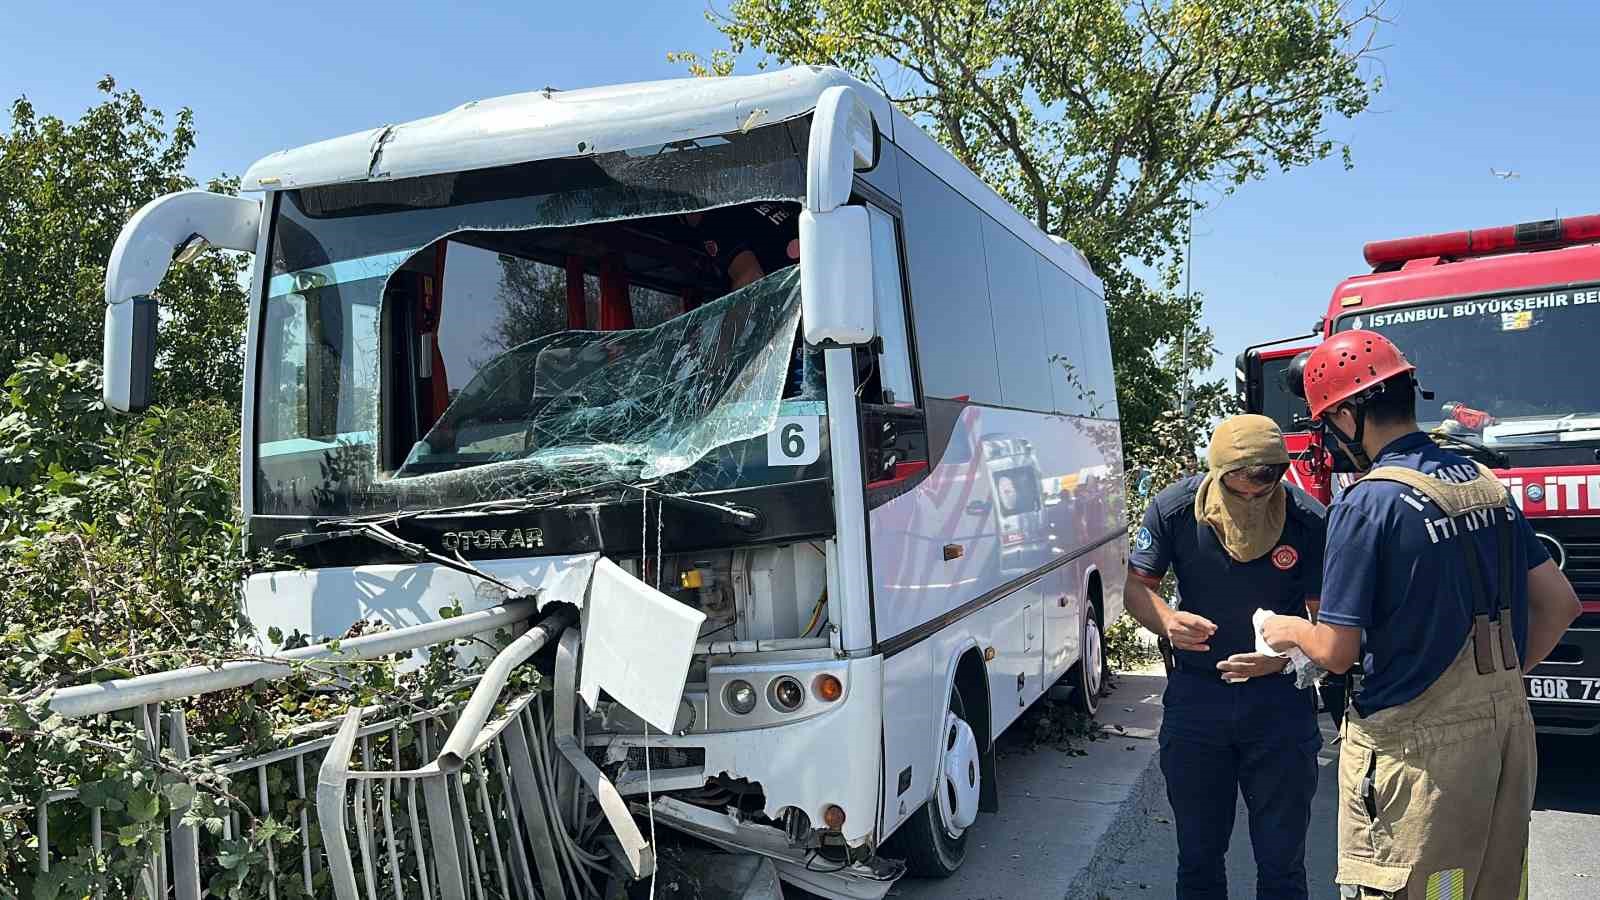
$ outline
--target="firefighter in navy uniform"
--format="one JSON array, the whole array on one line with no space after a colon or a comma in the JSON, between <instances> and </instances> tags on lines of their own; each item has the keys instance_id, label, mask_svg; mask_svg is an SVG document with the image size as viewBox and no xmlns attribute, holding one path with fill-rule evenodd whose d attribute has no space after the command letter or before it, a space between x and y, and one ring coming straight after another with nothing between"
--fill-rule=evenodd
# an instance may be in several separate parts
<instances>
[{"instance_id":1,"label":"firefighter in navy uniform","mask_svg":"<svg viewBox=\"0 0 1600 900\"><path fill-rule=\"evenodd\" d=\"M1324 547L1324 511L1319 503L1282 480L1290 461L1277 425L1265 416L1241 415L1222 422L1214 432L1208 451L1209 473L1180 480L1153 498L1135 538L1126 593L1126 608L1142 625L1173 644L1174 665L1163 699L1160 758L1178 833L1178 900L1228 897L1224 859L1231 837L1239 793L1244 795L1258 873L1256 896L1284 900L1308 897L1304 857L1321 740L1312 698L1285 669L1286 660L1258 653L1252 616L1259 609L1304 616L1307 602L1318 597ZM1175 611L1156 592L1168 569L1174 570L1183 605Z\"/></svg>"},{"instance_id":2,"label":"firefighter in navy uniform","mask_svg":"<svg viewBox=\"0 0 1600 900\"><path fill-rule=\"evenodd\" d=\"M1340 772L1338 880L1343 897L1424 900L1510 900L1527 896L1526 852L1537 765L1533 725L1520 676L1544 658L1580 610L1571 586L1543 549L1521 512L1491 471L1435 444L1417 428L1415 370L1392 343L1373 331L1337 333L1312 351L1304 366L1303 384L1315 428L1365 476L1345 491L1329 512L1327 554L1318 624L1287 617L1268 618L1262 634L1274 649L1297 647L1328 671L1343 672L1361 656L1364 678L1343 720Z\"/></svg>"}]
</instances>

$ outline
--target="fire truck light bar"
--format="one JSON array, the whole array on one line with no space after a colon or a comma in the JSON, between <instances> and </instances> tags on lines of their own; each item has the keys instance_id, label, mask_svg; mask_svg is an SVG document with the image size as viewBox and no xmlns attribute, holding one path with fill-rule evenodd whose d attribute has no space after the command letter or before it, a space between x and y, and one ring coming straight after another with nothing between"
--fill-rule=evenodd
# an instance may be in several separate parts
<instances>
[{"instance_id":1,"label":"fire truck light bar","mask_svg":"<svg viewBox=\"0 0 1600 900\"><path fill-rule=\"evenodd\" d=\"M1516 251L1542 249L1600 241L1600 215L1588 215L1502 226L1370 242L1363 247L1367 263L1375 268L1433 257L1476 257Z\"/></svg>"}]
</instances>

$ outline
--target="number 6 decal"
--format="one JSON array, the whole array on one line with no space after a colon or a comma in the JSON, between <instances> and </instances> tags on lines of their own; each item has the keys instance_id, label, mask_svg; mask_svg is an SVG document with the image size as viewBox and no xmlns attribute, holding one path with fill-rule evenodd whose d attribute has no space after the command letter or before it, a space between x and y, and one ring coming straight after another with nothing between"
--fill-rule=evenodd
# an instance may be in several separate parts
<instances>
[{"instance_id":1,"label":"number 6 decal","mask_svg":"<svg viewBox=\"0 0 1600 900\"><path fill-rule=\"evenodd\" d=\"M779 417L773 430L768 433L767 449L769 466L804 466L816 462L820 457L820 417L812 416Z\"/></svg>"}]
</instances>

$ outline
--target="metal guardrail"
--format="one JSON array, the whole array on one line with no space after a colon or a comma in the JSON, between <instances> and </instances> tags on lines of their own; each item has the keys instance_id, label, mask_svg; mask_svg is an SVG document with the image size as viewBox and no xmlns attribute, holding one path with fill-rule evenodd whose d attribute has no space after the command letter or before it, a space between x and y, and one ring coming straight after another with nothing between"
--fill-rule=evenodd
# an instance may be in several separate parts
<instances>
[{"instance_id":1,"label":"metal guardrail","mask_svg":"<svg viewBox=\"0 0 1600 900\"><path fill-rule=\"evenodd\" d=\"M331 758L347 765L354 748L359 744L365 770L400 770L407 754L429 760L433 740L451 730L453 710L439 708L363 723L375 710L353 710L336 735L312 729L291 745L249 759L225 753L205 758L233 780L236 794L256 804L250 815L273 818L294 829L293 839L282 847L267 846L266 896L276 899L281 878L292 881L312 896L326 896L338 881L331 834L344 828L328 829L308 792L306 772L326 770ZM192 758L184 711L175 701L293 676L295 662L369 660L490 632L531 619L539 612L535 600L526 599L453 618L340 641L336 650L324 643L287 652L273 659L200 666L62 689L49 698L49 708L67 718L107 715L129 717L143 731L146 752L158 758L164 750L181 763ZM205 873L215 870L219 844L242 835L239 810L229 813L219 836L183 823L187 807L174 810L139 880L143 897L201 900ZM78 792L70 789L41 796L37 813L38 869L41 874L85 848L103 854L108 836L115 841L118 812L78 802ZM454 775L458 800L469 783L482 811L509 803L508 795L493 801L484 799L492 787L497 793L513 783L500 772L503 763L514 769L528 748L507 753L496 740L472 741L470 773ZM52 841L52 823L59 823L77 844L64 846ZM505 733L505 717L478 730ZM398 807L385 801L379 815L390 818ZM428 896L401 890L397 881L395 897ZM530 700L522 697L519 716L527 714ZM390 858L397 861L403 846L393 845ZM406 810L422 826L417 807ZM376 881L376 868L364 869ZM460 896L442 892L440 898Z\"/></svg>"},{"instance_id":2,"label":"metal guardrail","mask_svg":"<svg viewBox=\"0 0 1600 900\"><path fill-rule=\"evenodd\" d=\"M258 681L274 681L292 677L294 663L313 661L352 661L369 660L476 635L529 619L538 611L535 599L512 600L504 605L451 618L339 641L335 650L325 643L287 651L269 660L235 661L216 666L197 666L129 678L69 687L56 692L49 701L50 710L69 718L113 712L248 686Z\"/></svg>"},{"instance_id":3,"label":"metal guardrail","mask_svg":"<svg viewBox=\"0 0 1600 900\"><path fill-rule=\"evenodd\" d=\"M592 888L585 866L605 871L603 859L584 852L571 840L557 806L544 724L545 692L536 690L513 699L498 718L488 721L512 671L576 621L575 613L561 609L501 650L482 677L435 758L426 728L412 756L427 763L412 769L401 769L402 748L397 738L391 739L393 769L375 768L368 738L361 736L361 709L349 712L323 761L318 777L317 806L334 891L339 900L375 900L392 891L396 900L412 897L467 900L469 884L474 898L543 896L547 900L566 900L565 878ZM358 739L361 747L361 768L351 768ZM347 824L352 818L357 841L352 851ZM404 810L400 828L395 827L396 810Z\"/></svg>"}]
</instances>

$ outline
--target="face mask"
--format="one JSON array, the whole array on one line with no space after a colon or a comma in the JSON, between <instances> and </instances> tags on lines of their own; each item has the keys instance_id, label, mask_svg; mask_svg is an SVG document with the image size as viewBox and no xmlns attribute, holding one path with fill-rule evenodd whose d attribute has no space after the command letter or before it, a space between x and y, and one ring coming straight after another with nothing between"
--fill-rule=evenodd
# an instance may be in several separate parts
<instances>
[{"instance_id":1,"label":"face mask","mask_svg":"<svg viewBox=\"0 0 1600 900\"><path fill-rule=\"evenodd\" d=\"M1202 482L1196 500L1196 515L1209 525L1231 558L1239 562L1249 562L1264 556L1276 546L1282 534L1286 513L1286 493L1281 481L1275 484L1271 491L1260 497L1248 497L1235 493L1224 484L1220 474L1212 473Z\"/></svg>"},{"instance_id":2,"label":"face mask","mask_svg":"<svg viewBox=\"0 0 1600 900\"><path fill-rule=\"evenodd\" d=\"M1289 458L1277 425L1270 419L1256 415L1241 415L1225 420L1215 429L1207 454L1209 472L1198 488L1194 511L1196 519L1209 525L1230 556L1238 562L1250 562L1269 553L1281 538L1286 510L1286 493L1280 480L1262 497L1247 497L1230 491L1222 482L1224 474L1255 465L1287 465Z\"/></svg>"},{"instance_id":3,"label":"face mask","mask_svg":"<svg viewBox=\"0 0 1600 900\"><path fill-rule=\"evenodd\" d=\"M1373 462L1362 444L1365 422L1365 412L1358 407L1353 410L1356 421L1356 434L1352 437L1346 437L1329 419L1324 419L1321 430L1325 438L1323 442L1326 447L1331 443L1333 449L1343 455L1357 471L1364 472L1371 468ZM1330 442L1326 438L1330 435L1335 439Z\"/></svg>"}]
</instances>

